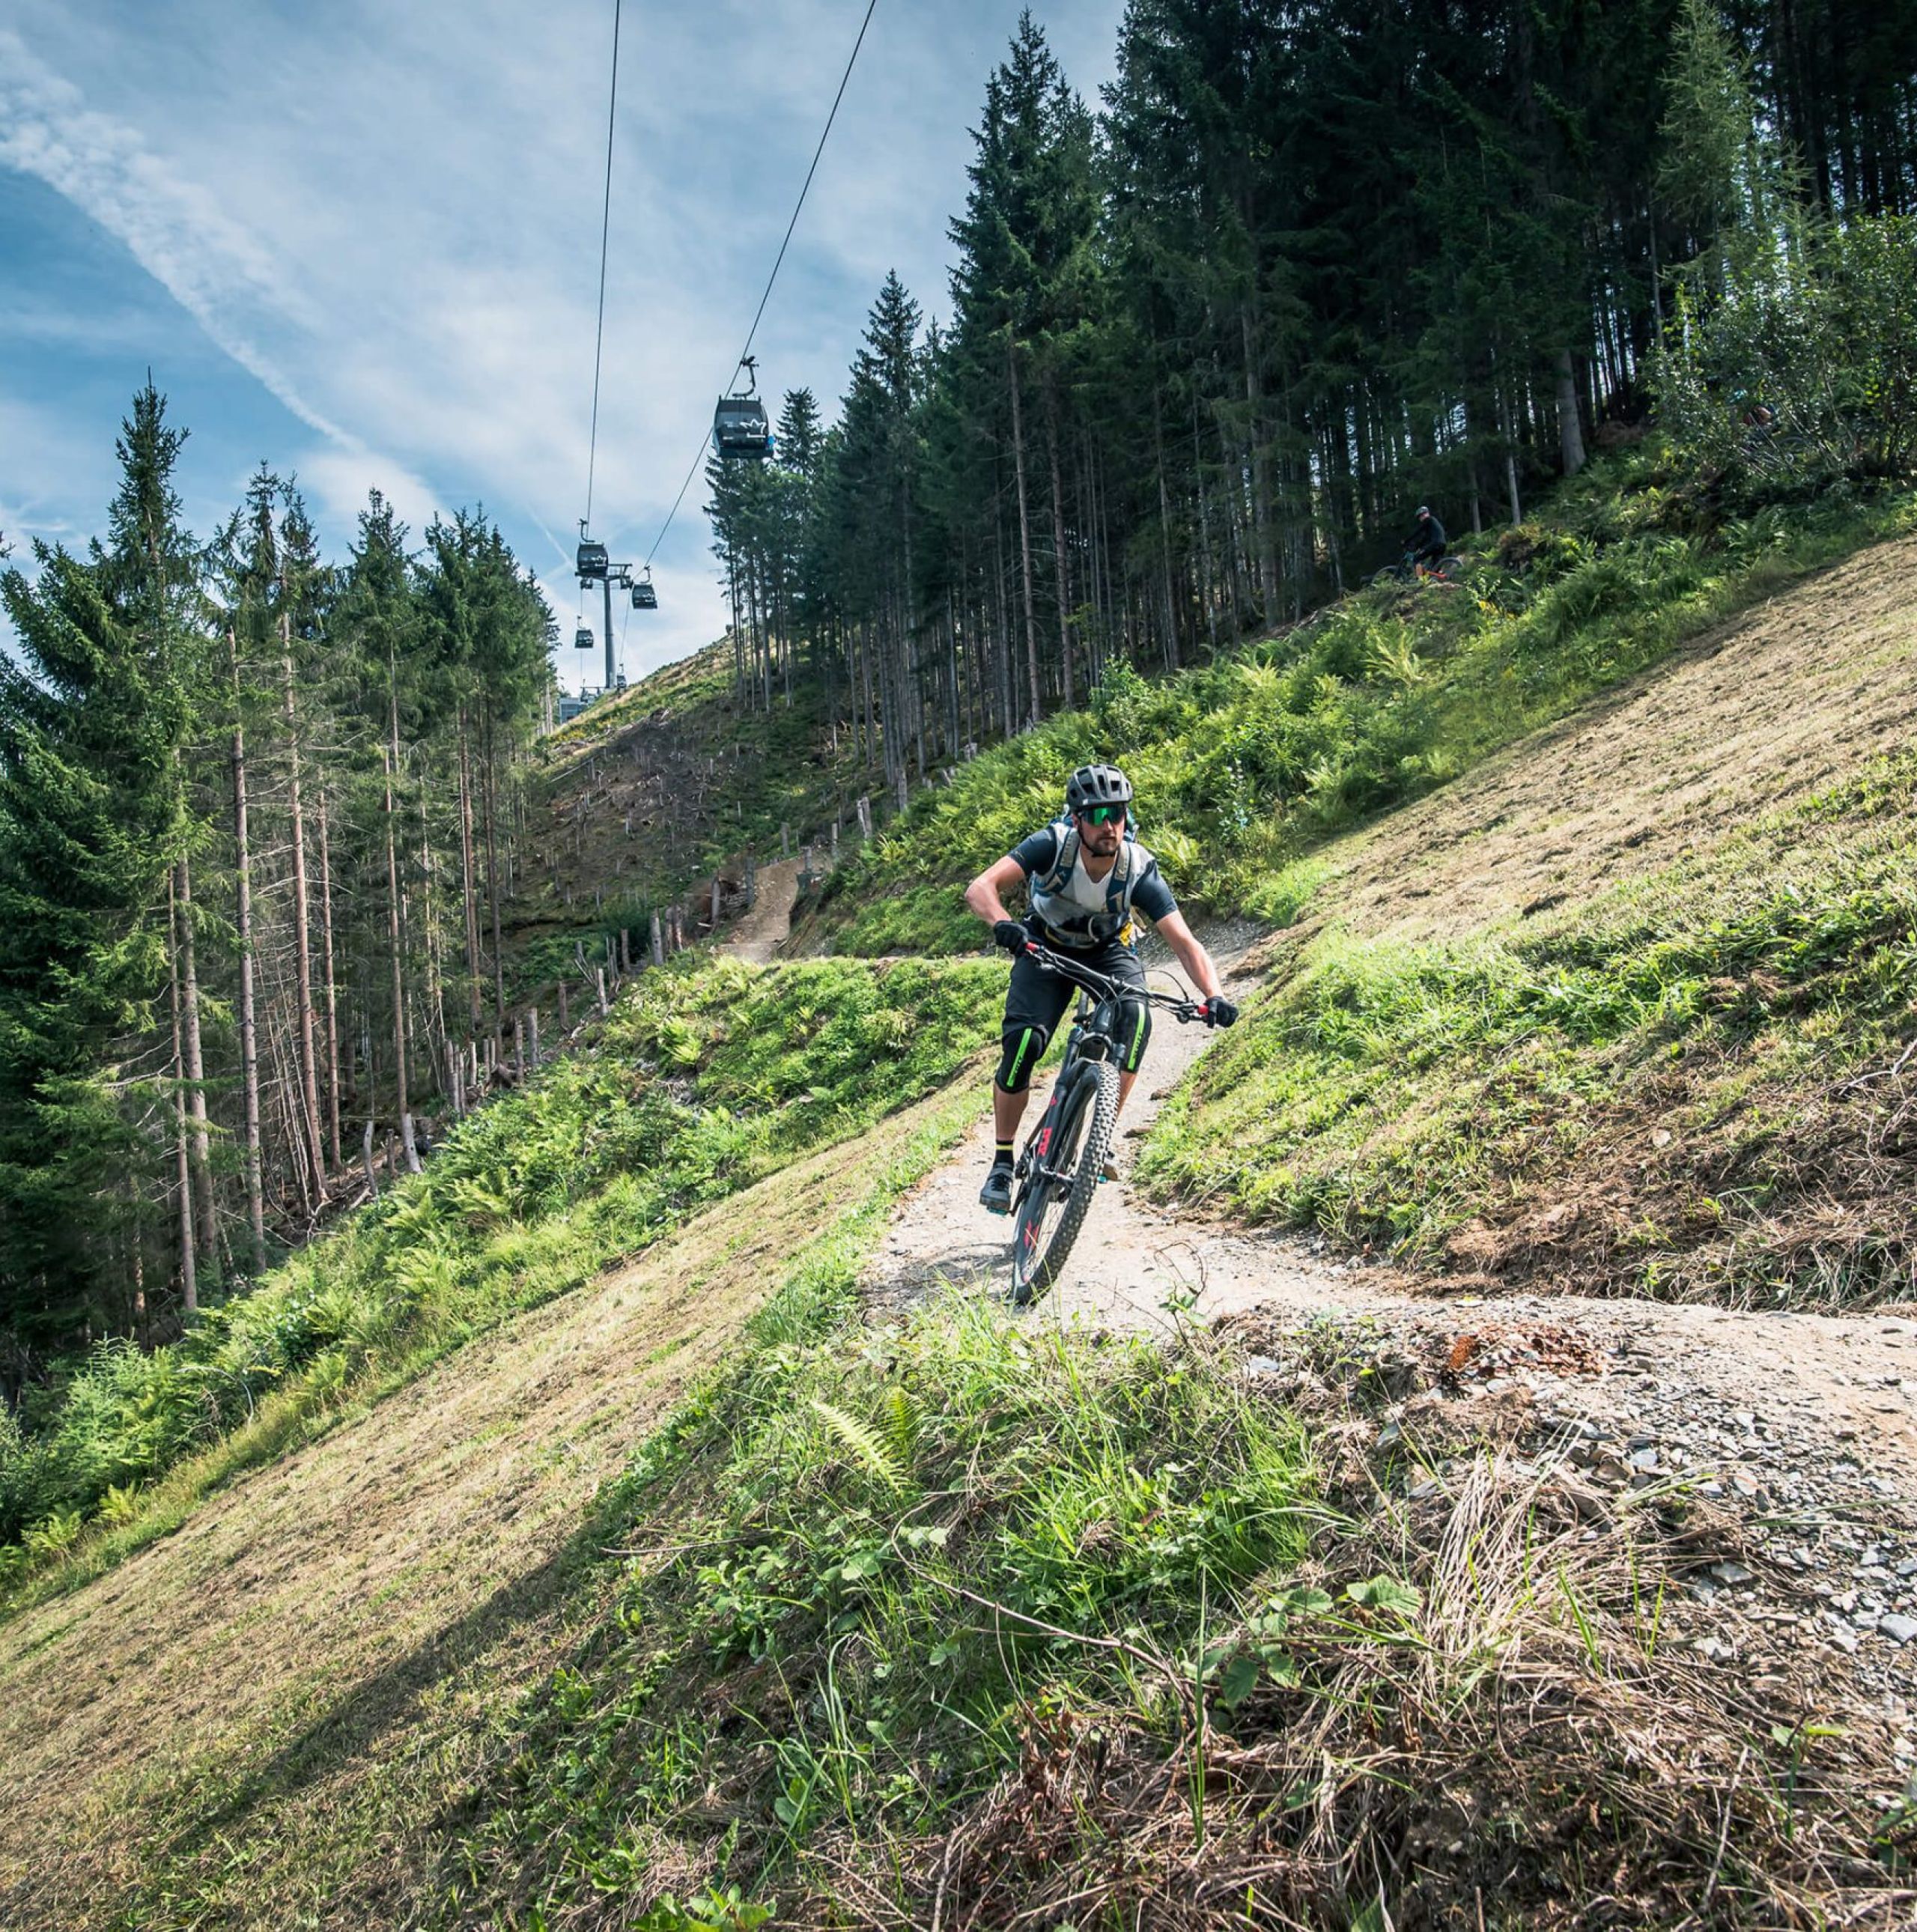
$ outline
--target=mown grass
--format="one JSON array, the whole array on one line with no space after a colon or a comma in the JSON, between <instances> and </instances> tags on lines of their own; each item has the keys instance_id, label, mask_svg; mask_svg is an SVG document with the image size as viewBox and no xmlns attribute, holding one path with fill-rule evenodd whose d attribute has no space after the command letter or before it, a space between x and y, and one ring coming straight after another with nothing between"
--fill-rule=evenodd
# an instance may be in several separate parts
<instances>
[{"instance_id":1,"label":"mown grass","mask_svg":"<svg viewBox=\"0 0 1917 1932\"><path fill-rule=\"evenodd\" d=\"M1361 939L1334 927L1309 943L1167 1108L1142 1156L1146 1184L1262 1220L1318 1228L1418 1262L1555 1275L1589 1289L1784 1305L1874 1300L1911 1287L1917 1236L1897 1174L1909 1154L1896 1122L1900 1076L1872 1074L1900 1054L1917 987L1917 755L1903 750L1664 869L1539 919L1509 922L1460 943L1414 944Z\"/></svg>"},{"instance_id":2,"label":"mown grass","mask_svg":"<svg viewBox=\"0 0 1917 1932\"><path fill-rule=\"evenodd\" d=\"M1064 775L1089 758L1121 762L1136 784L1139 835L1158 854L1180 901L1199 910L1287 922L1308 899L1316 880L1305 856L1328 836L1445 783L1495 750L1658 660L1684 640L1870 542L1917 527L1917 497L1832 498L1811 508L1771 509L1700 536L1664 526L1678 501L1660 488L1650 457L1588 475L1556 506L1558 519L1478 544L1461 586L1363 591L1284 633L1171 679L1150 683L1122 664L1108 674L1086 711L1062 715L962 766L952 785L927 790L834 877L823 893L817 934L839 953L952 952L976 946L980 932L958 898L963 882L1058 812Z\"/></svg>"},{"instance_id":3,"label":"mown grass","mask_svg":"<svg viewBox=\"0 0 1917 1932\"><path fill-rule=\"evenodd\" d=\"M848 1136L943 1083L988 1035L1000 976L984 966L908 962L878 971L852 962L820 962L766 970L692 955L634 983L590 1053L566 1058L458 1126L427 1168L286 1264L256 1291L206 1311L181 1342L149 1352L106 1344L16 1418L0 1414L0 1532L15 1580L34 1568L56 1588L173 1525L209 1484L273 1454L505 1316L574 1288L686 1217L800 1154ZM82 1561L77 1548L89 1522L98 1526Z\"/></svg>"}]
</instances>

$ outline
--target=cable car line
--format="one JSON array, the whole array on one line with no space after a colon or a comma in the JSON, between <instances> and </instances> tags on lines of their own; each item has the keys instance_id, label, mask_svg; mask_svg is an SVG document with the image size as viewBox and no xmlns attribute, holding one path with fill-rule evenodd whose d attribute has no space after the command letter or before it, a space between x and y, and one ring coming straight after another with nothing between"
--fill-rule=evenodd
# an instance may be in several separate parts
<instances>
[{"instance_id":1,"label":"cable car line","mask_svg":"<svg viewBox=\"0 0 1917 1932\"><path fill-rule=\"evenodd\" d=\"M589 436L589 462L585 521L590 526L592 500L596 449L596 423L600 392L606 283L609 248L610 204L616 122L617 73L622 0L615 0L615 16L610 81L608 140L598 289L591 424Z\"/></svg>"},{"instance_id":2,"label":"cable car line","mask_svg":"<svg viewBox=\"0 0 1917 1932\"><path fill-rule=\"evenodd\" d=\"M840 106L878 2L869 0L863 18L776 256L734 372L748 365L752 345ZM710 437L704 434L667 516L644 561L650 566L671 525L706 449Z\"/></svg>"}]
</instances>

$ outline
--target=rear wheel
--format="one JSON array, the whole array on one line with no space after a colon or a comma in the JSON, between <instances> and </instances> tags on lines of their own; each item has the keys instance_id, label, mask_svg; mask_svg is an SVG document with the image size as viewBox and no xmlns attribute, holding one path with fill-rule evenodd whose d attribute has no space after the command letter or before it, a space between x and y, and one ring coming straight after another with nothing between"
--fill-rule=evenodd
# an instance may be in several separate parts
<instances>
[{"instance_id":1,"label":"rear wheel","mask_svg":"<svg viewBox=\"0 0 1917 1932\"><path fill-rule=\"evenodd\" d=\"M1027 1305L1053 1286L1078 1234L1100 1180L1116 1124L1119 1081L1116 1067L1103 1062L1082 1062L1052 1118L1050 1135L1042 1150L1034 1149L1034 1168L1017 1206L1013 1232L1012 1299L1016 1305Z\"/></svg>"}]
</instances>

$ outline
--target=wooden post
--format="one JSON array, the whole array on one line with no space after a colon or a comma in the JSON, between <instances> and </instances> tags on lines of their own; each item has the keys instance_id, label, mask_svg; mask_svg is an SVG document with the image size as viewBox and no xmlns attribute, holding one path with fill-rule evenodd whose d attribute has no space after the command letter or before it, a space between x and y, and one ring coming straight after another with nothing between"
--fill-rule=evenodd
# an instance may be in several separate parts
<instances>
[{"instance_id":1,"label":"wooden post","mask_svg":"<svg viewBox=\"0 0 1917 1932\"><path fill-rule=\"evenodd\" d=\"M559 1026L562 1036L569 1033L570 1027L567 984L562 976L558 982L557 992Z\"/></svg>"},{"instance_id":2,"label":"wooden post","mask_svg":"<svg viewBox=\"0 0 1917 1932\"><path fill-rule=\"evenodd\" d=\"M622 973L629 974L632 969L630 929L622 926L619 934L620 964Z\"/></svg>"},{"instance_id":3,"label":"wooden post","mask_svg":"<svg viewBox=\"0 0 1917 1932\"><path fill-rule=\"evenodd\" d=\"M746 862L746 892L747 908L750 910L756 904L756 861L748 855Z\"/></svg>"},{"instance_id":4,"label":"wooden post","mask_svg":"<svg viewBox=\"0 0 1917 1932\"><path fill-rule=\"evenodd\" d=\"M610 1007L604 972L602 968L595 968L598 1009L602 1018L609 1015Z\"/></svg>"},{"instance_id":5,"label":"wooden post","mask_svg":"<svg viewBox=\"0 0 1917 1932\"><path fill-rule=\"evenodd\" d=\"M808 878L812 874L814 862L814 846L808 842L802 849L802 875Z\"/></svg>"},{"instance_id":6,"label":"wooden post","mask_svg":"<svg viewBox=\"0 0 1917 1932\"><path fill-rule=\"evenodd\" d=\"M448 1076L448 1090L452 1111L456 1118L464 1113L462 1057L458 1043L448 1039L446 1045Z\"/></svg>"},{"instance_id":7,"label":"wooden post","mask_svg":"<svg viewBox=\"0 0 1917 1932\"><path fill-rule=\"evenodd\" d=\"M374 1157L374 1123L370 1117L364 1124L362 1139L362 1152L367 1180L372 1198L377 1200L380 1196Z\"/></svg>"},{"instance_id":8,"label":"wooden post","mask_svg":"<svg viewBox=\"0 0 1917 1932\"><path fill-rule=\"evenodd\" d=\"M838 850L840 833L840 824L836 819L831 828L830 842L830 851L832 858L836 863Z\"/></svg>"},{"instance_id":9,"label":"wooden post","mask_svg":"<svg viewBox=\"0 0 1917 1932\"><path fill-rule=\"evenodd\" d=\"M712 883L710 914L711 928L716 935L720 921L721 904L721 882L716 874Z\"/></svg>"},{"instance_id":10,"label":"wooden post","mask_svg":"<svg viewBox=\"0 0 1917 1932\"><path fill-rule=\"evenodd\" d=\"M655 966L662 966L664 962L664 944L660 916L656 909L650 914L650 940L652 958Z\"/></svg>"},{"instance_id":11,"label":"wooden post","mask_svg":"<svg viewBox=\"0 0 1917 1932\"><path fill-rule=\"evenodd\" d=\"M856 814L862 839L868 842L872 836L872 820L869 795L861 794L856 802Z\"/></svg>"},{"instance_id":12,"label":"wooden post","mask_svg":"<svg viewBox=\"0 0 1917 1932\"><path fill-rule=\"evenodd\" d=\"M526 1068L526 1034L524 1016L515 1016L514 1030L514 1068L516 1075L523 1078Z\"/></svg>"},{"instance_id":13,"label":"wooden post","mask_svg":"<svg viewBox=\"0 0 1917 1932\"><path fill-rule=\"evenodd\" d=\"M529 1009L526 1017L530 1064L536 1070L540 1063L539 1011L536 1004Z\"/></svg>"},{"instance_id":14,"label":"wooden post","mask_svg":"<svg viewBox=\"0 0 1917 1932\"><path fill-rule=\"evenodd\" d=\"M782 859L790 857L790 830L788 824L782 823L781 827L781 852Z\"/></svg>"}]
</instances>

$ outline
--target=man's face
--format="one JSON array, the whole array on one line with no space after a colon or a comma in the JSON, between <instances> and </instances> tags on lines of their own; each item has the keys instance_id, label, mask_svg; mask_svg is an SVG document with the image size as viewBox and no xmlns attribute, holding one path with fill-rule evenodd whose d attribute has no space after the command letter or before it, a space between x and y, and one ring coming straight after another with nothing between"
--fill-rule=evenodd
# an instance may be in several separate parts
<instances>
[{"instance_id":1,"label":"man's face","mask_svg":"<svg viewBox=\"0 0 1917 1932\"><path fill-rule=\"evenodd\" d=\"M1125 827L1125 813L1124 807L1094 807L1091 811L1077 814L1077 823L1084 849L1094 856L1102 857L1115 855L1123 839Z\"/></svg>"}]
</instances>

